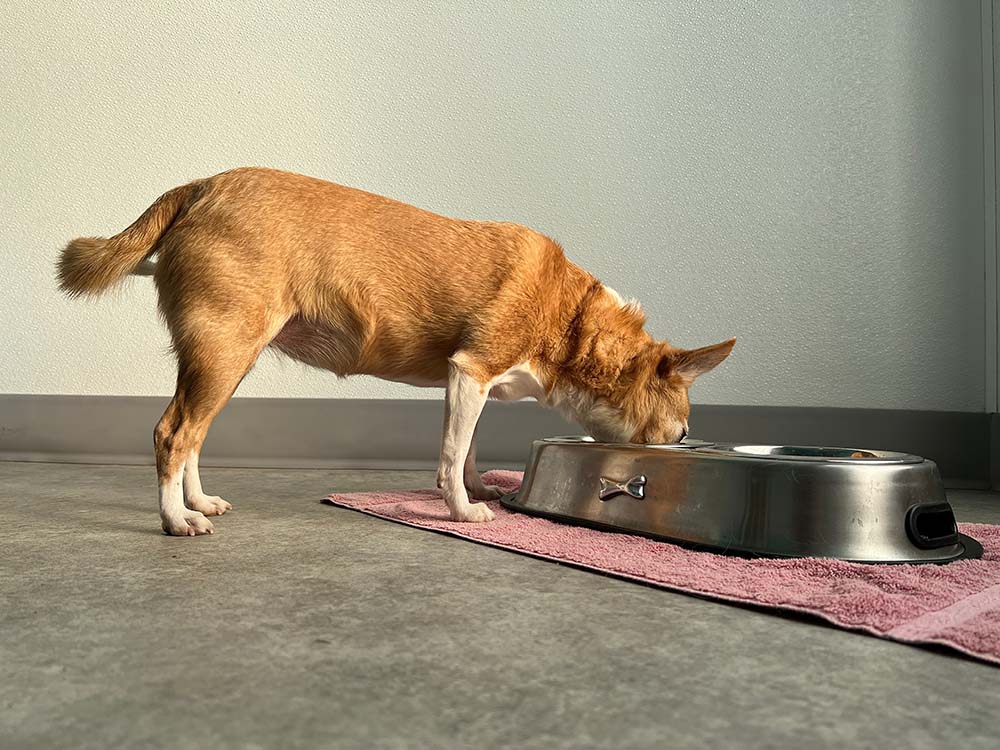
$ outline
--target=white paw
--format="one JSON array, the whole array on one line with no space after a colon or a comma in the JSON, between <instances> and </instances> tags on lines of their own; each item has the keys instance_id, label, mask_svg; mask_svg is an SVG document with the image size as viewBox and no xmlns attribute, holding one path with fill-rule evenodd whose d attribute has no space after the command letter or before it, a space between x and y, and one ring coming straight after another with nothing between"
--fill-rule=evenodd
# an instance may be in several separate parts
<instances>
[{"instance_id":1,"label":"white paw","mask_svg":"<svg viewBox=\"0 0 1000 750\"><path fill-rule=\"evenodd\" d=\"M201 495L187 498L187 503L189 507L207 516L222 515L228 510L232 510L232 505L220 497L214 496Z\"/></svg>"},{"instance_id":2,"label":"white paw","mask_svg":"<svg viewBox=\"0 0 1000 750\"><path fill-rule=\"evenodd\" d=\"M480 523L492 521L495 517L493 512L483 503L476 503L474 504L468 504L456 510L451 511L452 520L471 523Z\"/></svg>"},{"instance_id":3,"label":"white paw","mask_svg":"<svg viewBox=\"0 0 1000 750\"><path fill-rule=\"evenodd\" d=\"M162 527L165 533L176 536L194 536L214 533L214 526L202 513L194 510L185 510L182 514L162 519Z\"/></svg>"},{"instance_id":4,"label":"white paw","mask_svg":"<svg viewBox=\"0 0 1000 750\"><path fill-rule=\"evenodd\" d=\"M505 494L501 488L495 485L484 485L480 482L477 486L472 486L468 488L470 496L481 501L489 501L498 499Z\"/></svg>"}]
</instances>

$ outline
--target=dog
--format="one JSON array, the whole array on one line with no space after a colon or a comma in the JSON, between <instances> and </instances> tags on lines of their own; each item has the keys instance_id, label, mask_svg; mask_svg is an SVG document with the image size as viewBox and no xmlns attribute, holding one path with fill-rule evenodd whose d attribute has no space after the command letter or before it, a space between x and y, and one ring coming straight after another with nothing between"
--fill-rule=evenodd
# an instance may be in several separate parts
<instances>
[{"instance_id":1,"label":"dog","mask_svg":"<svg viewBox=\"0 0 1000 750\"><path fill-rule=\"evenodd\" d=\"M191 536L214 533L209 516L221 515L233 506L203 490L198 469L199 453L210 425L266 346L342 377L362 373L392 381L446 389L445 424L437 480L453 521L490 522L494 513L481 501L499 498L499 488L485 486L476 468L475 429L487 399L535 399L579 423L599 442L663 444L680 442L688 433L688 389L696 378L720 364L732 350L736 339L697 349L680 349L649 336L639 304L628 301L567 259L556 241L519 224L450 219L385 197L301 175L247 166L183 185L163 194L128 228L111 238L77 238L65 247L56 269L61 289L73 296L99 294L130 275L152 275L158 291L159 310L169 329L178 365L176 392L154 430L161 525L169 535Z\"/></svg>"}]
</instances>

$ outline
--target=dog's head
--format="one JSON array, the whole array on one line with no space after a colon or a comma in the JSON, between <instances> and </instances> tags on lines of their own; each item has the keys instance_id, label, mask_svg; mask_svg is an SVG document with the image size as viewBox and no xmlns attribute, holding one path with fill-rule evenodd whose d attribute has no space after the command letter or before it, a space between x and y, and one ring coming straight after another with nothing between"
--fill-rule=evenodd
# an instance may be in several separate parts
<instances>
[{"instance_id":1,"label":"dog's head","mask_svg":"<svg viewBox=\"0 0 1000 750\"><path fill-rule=\"evenodd\" d=\"M676 349L664 344L656 344L647 356L647 361L639 366L641 375L630 383L626 380L622 383L621 410L629 431L628 442L652 444L666 444L678 442L687 436L690 407L688 390L697 377L715 368L730 354L737 340L733 338L715 345L694 349Z\"/></svg>"},{"instance_id":2,"label":"dog's head","mask_svg":"<svg viewBox=\"0 0 1000 750\"><path fill-rule=\"evenodd\" d=\"M595 286L582 303L568 348L572 353L563 369L569 376L552 391L551 403L582 425L592 437L601 442L663 444L677 443L687 435L690 409L688 391L695 379L719 365L731 352L736 342L735 338L710 346L694 349L680 349L654 339L644 330L645 318L638 303L625 301L610 288Z\"/></svg>"},{"instance_id":3,"label":"dog's head","mask_svg":"<svg viewBox=\"0 0 1000 750\"><path fill-rule=\"evenodd\" d=\"M688 420L690 409L688 390L696 378L718 366L731 352L737 340L733 338L721 343L697 349L678 349L662 342L650 342L621 372L610 386L598 392L582 391L575 394L575 403L567 404L573 416L597 441L619 443L668 444L680 442L688 433Z\"/></svg>"}]
</instances>

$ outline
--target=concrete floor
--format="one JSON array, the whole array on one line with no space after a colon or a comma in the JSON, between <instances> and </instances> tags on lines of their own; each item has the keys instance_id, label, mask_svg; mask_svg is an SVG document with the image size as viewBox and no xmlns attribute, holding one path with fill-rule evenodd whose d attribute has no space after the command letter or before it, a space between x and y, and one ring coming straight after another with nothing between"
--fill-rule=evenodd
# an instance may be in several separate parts
<instances>
[{"instance_id":1,"label":"concrete floor","mask_svg":"<svg viewBox=\"0 0 1000 750\"><path fill-rule=\"evenodd\" d=\"M0 463L0 748L245 748L582 747L995 748L1000 746L1000 670L956 656L904 646L815 624L665 592L386 522L317 502L328 491L431 485L430 472L206 470L206 489L235 503L211 537L170 538L159 533L151 467ZM961 520L1000 522L1000 495L956 491L949 495Z\"/></svg>"}]
</instances>

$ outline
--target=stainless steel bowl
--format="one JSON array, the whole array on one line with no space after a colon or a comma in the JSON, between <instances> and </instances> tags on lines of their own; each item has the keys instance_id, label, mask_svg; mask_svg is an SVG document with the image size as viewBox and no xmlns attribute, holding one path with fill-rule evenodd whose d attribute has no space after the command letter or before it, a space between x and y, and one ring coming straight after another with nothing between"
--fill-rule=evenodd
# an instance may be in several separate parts
<instances>
[{"instance_id":1,"label":"stainless steel bowl","mask_svg":"<svg viewBox=\"0 0 1000 750\"><path fill-rule=\"evenodd\" d=\"M959 533L935 463L917 456L866 449L757 445L687 441L673 445L625 445L598 443L586 437L558 437L534 442L520 490L501 499L509 509L619 532L633 533L718 552L767 557L829 557L868 563L942 563L983 554L976 541Z\"/></svg>"}]
</instances>

